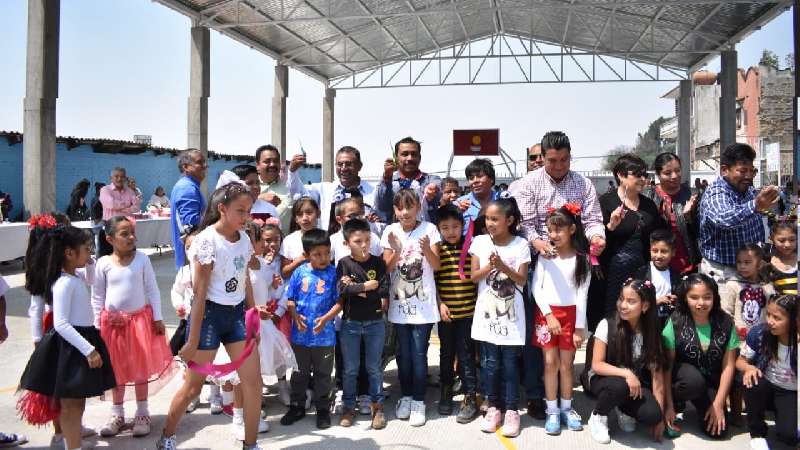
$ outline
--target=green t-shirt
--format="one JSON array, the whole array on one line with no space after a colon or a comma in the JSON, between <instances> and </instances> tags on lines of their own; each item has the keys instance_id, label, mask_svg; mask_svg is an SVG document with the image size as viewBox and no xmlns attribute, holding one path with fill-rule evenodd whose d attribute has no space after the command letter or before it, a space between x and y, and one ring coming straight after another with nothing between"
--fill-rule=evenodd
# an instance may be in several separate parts
<instances>
[{"instance_id":1,"label":"green t-shirt","mask_svg":"<svg viewBox=\"0 0 800 450\"><path fill-rule=\"evenodd\" d=\"M662 339L667 350L674 351L675 349L675 341L674 328L670 317L667 322L662 332ZM706 323L708 324L696 326L696 329L701 347L705 351L710 344L711 334L711 323ZM738 348L740 344L740 342L734 326L732 328L730 337L727 346L727 350L734 350Z\"/></svg>"}]
</instances>

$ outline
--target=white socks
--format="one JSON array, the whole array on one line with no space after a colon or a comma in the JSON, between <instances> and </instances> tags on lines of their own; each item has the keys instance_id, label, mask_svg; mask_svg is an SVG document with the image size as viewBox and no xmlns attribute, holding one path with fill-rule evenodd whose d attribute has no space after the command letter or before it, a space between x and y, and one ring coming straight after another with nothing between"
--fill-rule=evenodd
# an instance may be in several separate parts
<instances>
[{"instance_id":1,"label":"white socks","mask_svg":"<svg viewBox=\"0 0 800 450\"><path fill-rule=\"evenodd\" d=\"M243 408L233 408L233 421L243 423Z\"/></svg>"},{"instance_id":2,"label":"white socks","mask_svg":"<svg viewBox=\"0 0 800 450\"><path fill-rule=\"evenodd\" d=\"M111 414L115 416L122 417L124 417L124 411L123 404L113 404L111 408Z\"/></svg>"},{"instance_id":3,"label":"white socks","mask_svg":"<svg viewBox=\"0 0 800 450\"><path fill-rule=\"evenodd\" d=\"M559 413L558 402L557 400L545 400L546 406L546 413L549 414L557 414Z\"/></svg>"},{"instance_id":4,"label":"white socks","mask_svg":"<svg viewBox=\"0 0 800 450\"><path fill-rule=\"evenodd\" d=\"M148 400L143 400L145 401L138 401L136 402L137 406L136 416L144 416L149 417Z\"/></svg>"},{"instance_id":5,"label":"white socks","mask_svg":"<svg viewBox=\"0 0 800 450\"><path fill-rule=\"evenodd\" d=\"M560 399L561 411L563 412L567 412L571 410L571 399L566 399L562 398Z\"/></svg>"}]
</instances>

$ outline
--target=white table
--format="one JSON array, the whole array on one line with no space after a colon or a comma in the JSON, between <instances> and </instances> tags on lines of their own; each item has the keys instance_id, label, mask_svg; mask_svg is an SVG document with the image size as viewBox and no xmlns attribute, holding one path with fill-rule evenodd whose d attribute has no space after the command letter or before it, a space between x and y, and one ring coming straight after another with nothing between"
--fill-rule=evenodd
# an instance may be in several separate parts
<instances>
[{"instance_id":1,"label":"white table","mask_svg":"<svg viewBox=\"0 0 800 450\"><path fill-rule=\"evenodd\" d=\"M170 218L161 217L149 219L137 219L135 222L135 232L137 240L137 247L142 248L172 246L172 235L170 222ZM73 222L72 225L79 228L88 229L93 229L95 225L90 221L81 221L77 222Z\"/></svg>"},{"instance_id":2,"label":"white table","mask_svg":"<svg viewBox=\"0 0 800 450\"><path fill-rule=\"evenodd\" d=\"M27 248L29 231L27 222L13 222L11 223L0 223L0 261L7 261L16 259L24 256Z\"/></svg>"}]
</instances>

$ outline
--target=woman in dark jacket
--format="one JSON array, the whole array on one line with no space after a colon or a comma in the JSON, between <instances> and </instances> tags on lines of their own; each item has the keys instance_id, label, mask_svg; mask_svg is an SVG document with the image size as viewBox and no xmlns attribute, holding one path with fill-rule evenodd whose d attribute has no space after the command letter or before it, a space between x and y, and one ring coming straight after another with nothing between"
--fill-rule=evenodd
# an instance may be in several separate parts
<instances>
[{"instance_id":1,"label":"woman in dark jacket","mask_svg":"<svg viewBox=\"0 0 800 450\"><path fill-rule=\"evenodd\" d=\"M632 154L625 154L618 158L612 171L618 186L616 190L602 195L598 198L606 227L606 247L599 259L603 278L593 278L590 290L588 312L590 330L594 328L601 318L614 313L623 282L632 276L636 270L649 260L649 239L651 231L666 226L654 202L642 194L647 176L647 165L641 158Z\"/></svg>"},{"instance_id":2,"label":"woman in dark jacket","mask_svg":"<svg viewBox=\"0 0 800 450\"><path fill-rule=\"evenodd\" d=\"M700 261L699 250L697 246L698 227L697 214L697 206L699 202L699 193L693 194L688 185L683 183L681 177L681 161L677 155L668 152L659 154L655 159L654 168L660 184L648 192L648 196L653 200L664 221L669 224L669 228L675 237L674 247L675 253L670 265L671 272L679 276L696 270Z\"/></svg>"},{"instance_id":3,"label":"woman in dark jacket","mask_svg":"<svg viewBox=\"0 0 800 450\"><path fill-rule=\"evenodd\" d=\"M86 199L90 185L90 181L84 178L77 183L71 192L69 205L66 210L66 214L72 222L81 221L86 221L90 219L90 213L88 205L86 203Z\"/></svg>"}]
</instances>

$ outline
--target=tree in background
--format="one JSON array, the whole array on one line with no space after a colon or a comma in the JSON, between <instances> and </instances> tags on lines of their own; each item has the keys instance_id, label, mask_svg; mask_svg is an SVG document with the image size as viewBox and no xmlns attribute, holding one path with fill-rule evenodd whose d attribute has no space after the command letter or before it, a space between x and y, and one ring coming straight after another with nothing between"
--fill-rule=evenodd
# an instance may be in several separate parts
<instances>
[{"instance_id":1,"label":"tree in background","mask_svg":"<svg viewBox=\"0 0 800 450\"><path fill-rule=\"evenodd\" d=\"M777 55L772 51L768 49L764 49L762 53L761 59L759 61L759 65L771 66L777 70L779 67L779 59Z\"/></svg>"},{"instance_id":2,"label":"tree in background","mask_svg":"<svg viewBox=\"0 0 800 450\"><path fill-rule=\"evenodd\" d=\"M659 153L666 152L675 152L675 142L665 142L660 139L660 131L663 124L672 119L668 118L660 117L652 122L644 133L638 133L635 146L618 145L607 154L603 167L604 170L611 170L619 156L626 153L633 153L640 157L651 167L655 158Z\"/></svg>"}]
</instances>

